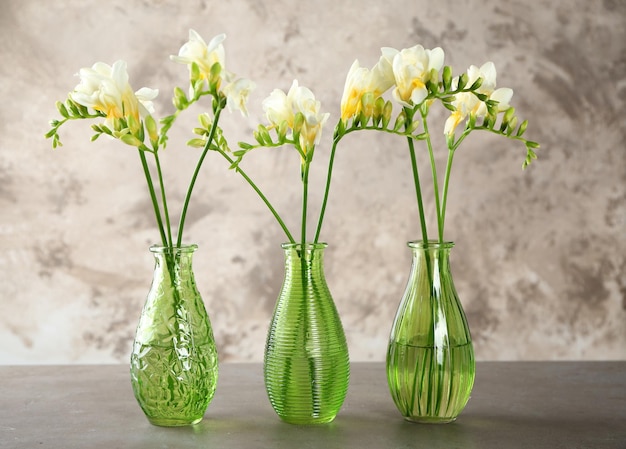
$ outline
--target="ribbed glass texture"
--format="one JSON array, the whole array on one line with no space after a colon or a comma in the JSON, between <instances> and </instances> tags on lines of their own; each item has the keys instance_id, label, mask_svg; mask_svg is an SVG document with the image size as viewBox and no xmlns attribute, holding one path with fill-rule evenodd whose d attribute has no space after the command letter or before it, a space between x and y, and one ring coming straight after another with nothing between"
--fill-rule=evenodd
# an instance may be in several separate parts
<instances>
[{"instance_id":1,"label":"ribbed glass texture","mask_svg":"<svg viewBox=\"0 0 626 449\"><path fill-rule=\"evenodd\" d=\"M450 270L449 257L453 242L436 243L408 242L412 252L412 266L406 289L397 312L391 333L387 356L387 378L392 397L400 413L409 421L439 423L454 421L467 404L474 383L475 361L469 327L455 288Z\"/></svg>"},{"instance_id":2,"label":"ribbed glass texture","mask_svg":"<svg viewBox=\"0 0 626 449\"><path fill-rule=\"evenodd\" d=\"M326 244L307 244L304 248L299 244L284 244L285 258L285 277L271 322L266 344L264 363L265 384L271 405L282 420L295 424L314 424L330 422L335 418L343 403L347 392L349 380L349 357L344 331L337 311L326 282L323 269L323 254Z\"/></svg>"},{"instance_id":3,"label":"ribbed glass texture","mask_svg":"<svg viewBox=\"0 0 626 449\"><path fill-rule=\"evenodd\" d=\"M181 426L195 424L201 420L215 392L218 373L217 353L211 325L202 299L196 287L192 266L192 256L197 246L191 245L178 248L150 247L155 259L153 281L137 327L130 364L132 386L136 399L150 422L160 426Z\"/></svg>"}]
</instances>

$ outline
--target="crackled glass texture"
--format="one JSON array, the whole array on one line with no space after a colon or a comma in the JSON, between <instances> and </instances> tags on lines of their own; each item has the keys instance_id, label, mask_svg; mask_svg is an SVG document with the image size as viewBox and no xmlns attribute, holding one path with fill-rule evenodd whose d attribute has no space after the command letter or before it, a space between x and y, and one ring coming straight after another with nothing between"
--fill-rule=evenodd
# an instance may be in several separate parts
<instances>
[{"instance_id":1,"label":"crackled glass texture","mask_svg":"<svg viewBox=\"0 0 626 449\"><path fill-rule=\"evenodd\" d=\"M192 267L192 256L197 247L191 245L178 248L151 247L155 260L153 280L138 324L131 357L131 382L136 399L150 422L160 426L181 426L195 424L201 420L214 394L218 375L217 353L211 325L202 299L196 287Z\"/></svg>"},{"instance_id":2,"label":"crackled glass texture","mask_svg":"<svg viewBox=\"0 0 626 449\"><path fill-rule=\"evenodd\" d=\"M449 256L453 243L434 243L410 242L409 246L413 252L411 270L406 289L397 312L391 333L387 356L387 376L391 395L400 413L409 421L439 423L454 421L467 404L473 386L475 371L475 362L472 342L465 314L458 297L450 270Z\"/></svg>"},{"instance_id":3,"label":"crackled glass texture","mask_svg":"<svg viewBox=\"0 0 626 449\"><path fill-rule=\"evenodd\" d=\"M282 420L296 424L318 424L332 421L340 410L347 393L349 378L349 357L344 331L332 297L326 282L323 269L323 254L326 244L307 244L304 248L299 244L284 244L285 258L285 278L275 308L267 338L264 363L265 384L271 405Z\"/></svg>"}]
</instances>

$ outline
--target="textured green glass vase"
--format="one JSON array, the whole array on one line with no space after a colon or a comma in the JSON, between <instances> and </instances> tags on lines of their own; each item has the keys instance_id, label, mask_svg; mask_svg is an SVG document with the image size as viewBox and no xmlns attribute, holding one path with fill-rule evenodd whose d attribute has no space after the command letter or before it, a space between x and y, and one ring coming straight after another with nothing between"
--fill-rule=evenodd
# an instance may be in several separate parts
<instances>
[{"instance_id":1,"label":"textured green glass vase","mask_svg":"<svg viewBox=\"0 0 626 449\"><path fill-rule=\"evenodd\" d=\"M198 246L190 245L177 248L150 247L155 259L153 281L138 324L132 352L130 366L132 387L137 401L150 422L160 426L181 426L195 424L201 420L215 392L218 373L217 353L211 325L202 299L196 287L192 266L192 255Z\"/></svg>"},{"instance_id":2,"label":"textured green glass vase","mask_svg":"<svg viewBox=\"0 0 626 449\"><path fill-rule=\"evenodd\" d=\"M412 252L412 266L407 286L396 315L391 333L387 356L387 377L392 397L400 413L411 422L442 423L454 421L467 404L474 383L475 363L472 343L467 321L456 291L450 270L449 257L453 242L436 243L408 242Z\"/></svg>"},{"instance_id":3,"label":"textured green glass vase","mask_svg":"<svg viewBox=\"0 0 626 449\"><path fill-rule=\"evenodd\" d=\"M282 420L294 424L314 424L330 422L335 418L343 403L347 392L349 380L349 356L344 331L337 311L326 282L323 269L323 254L326 244L307 244L304 248L299 244L284 244L285 258L285 277L272 318L265 348L264 369L265 384L271 405Z\"/></svg>"}]
</instances>

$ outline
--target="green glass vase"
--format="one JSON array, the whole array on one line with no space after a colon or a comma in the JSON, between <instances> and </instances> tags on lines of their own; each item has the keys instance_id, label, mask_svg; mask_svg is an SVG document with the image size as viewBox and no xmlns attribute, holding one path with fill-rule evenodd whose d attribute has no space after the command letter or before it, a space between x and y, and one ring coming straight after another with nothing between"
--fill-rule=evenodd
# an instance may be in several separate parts
<instances>
[{"instance_id":1,"label":"green glass vase","mask_svg":"<svg viewBox=\"0 0 626 449\"><path fill-rule=\"evenodd\" d=\"M323 252L327 245L323 243L310 244L282 244L285 254L285 272L284 281L276 304L266 342L264 362L264 380L270 403L279 417L284 421L294 424L316 424L331 422L340 410L346 396L349 380L349 358L345 334L336 308L325 279L323 268Z\"/></svg>"},{"instance_id":2,"label":"green glass vase","mask_svg":"<svg viewBox=\"0 0 626 449\"><path fill-rule=\"evenodd\" d=\"M407 421L431 423L444 423L454 421L467 404L473 386L475 373L475 362L472 342L466 317L455 289L450 269L449 256L454 243L448 242L441 243L416 241L408 244L412 252L412 266L406 289L398 309L391 332L386 361L387 377L391 395L399 411Z\"/></svg>"},{"instance_id":3,"label":"green glass vase","mask_svg":"<svg viewBox=\"0 0 626 449\"><path fill-rule=\"evenodd\" d=\"M192 255L198 246L190 245L178 248L150 247L155 259L153 279L137 328L130 361L131 383L137 401L150 422L159 426L182 426L195 424L201 420L215 392L218 373L217 353L211 325L202 299L196 287L192 266Z\"/></svg>"}]
</instances>

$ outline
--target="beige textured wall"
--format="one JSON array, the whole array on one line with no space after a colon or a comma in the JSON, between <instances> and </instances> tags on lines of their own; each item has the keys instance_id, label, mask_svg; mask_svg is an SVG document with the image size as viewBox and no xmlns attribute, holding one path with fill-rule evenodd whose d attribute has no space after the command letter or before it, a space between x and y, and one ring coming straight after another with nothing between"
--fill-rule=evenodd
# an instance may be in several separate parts
<instances>
[{"instance_id":1,"label":"beige textured wall","mask_svg":"<svg viewBox=\"0 0 626 449\"><path fill-rule=\"evenodd\" d=\"M531 120L528 136L543 143L538 162L522 173L523 148L503 139L476 134L457 153L447 219L447 237L456 242L452 262L458 291L467 311L479 359L626 359L626 123L626 2L585 0L385 1L189 0L86 0L0 0L0 363L65 363L126 362L135 327L151 278L152 260L147 248L158 238L136 151L107 139L91 144L88 124L76 123L63 130L64 147L54 152L42 137L56 112L54 104L77 84L76 71L97 61L127 60L133 86L160 88L157 115L171 113L170 93L174 86L186 84L186 69L170 61L193 27L207 39L225 31L228 69L257 82L249 119L226 113L222 122L231 143L250 139L252 129L262 118L260 102L275 86L287 90L294 77L313 90L335 124L346 72L355 58L370 67L377 59L380 47L442 46L456 73L491 59L497 64L499 85L513 88L518 114ZM405 241L420 237L405 143L398 138L369 133L348 136L338 152L333 188L323 237L330 245L326 255L327 277L345 326L352 360L383 360L390 326L408 274L410 257ZM282 233L262 204L217 155L210 155L193 199L186 240L200 244L195 260L197 281L212 320L222 361L261 361L270 314L282 279ZM299 220L298 159L292 151L264 151L251 156L246 165L294 228ZM164 161L173 208L179 207L198 151L183 146L196 119L191 113L175 131ZM312 216L317 214L331 136L328 130L313 163Z\"/></svg>"}]
</instances>

